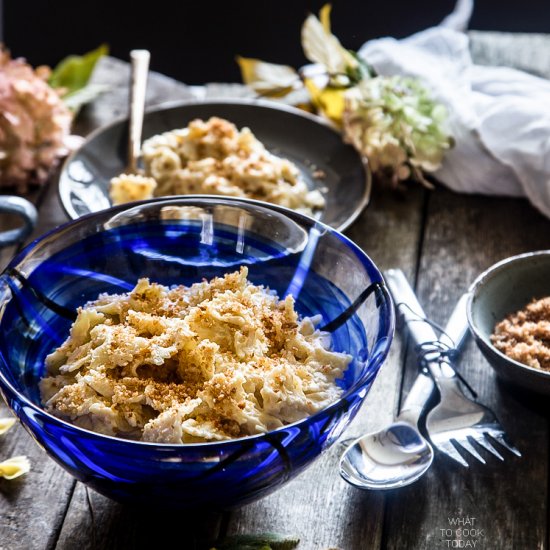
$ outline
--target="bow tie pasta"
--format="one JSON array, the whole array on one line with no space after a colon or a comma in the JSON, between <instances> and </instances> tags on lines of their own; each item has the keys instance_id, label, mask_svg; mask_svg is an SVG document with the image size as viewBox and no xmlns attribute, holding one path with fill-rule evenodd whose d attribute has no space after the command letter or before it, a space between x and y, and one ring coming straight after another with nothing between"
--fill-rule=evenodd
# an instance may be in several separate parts
<instances>
[{"instance_id":1,"label":"bow tie pasta","mask_svg":"<svg viewBox=\"0 0 550 550\"><path fill-rule=\"evenodd\" d=\"M106 434L162 443L182 443L221 440L263 433L302 419L324 408L339 397L342 391L336 383L349 364L351 356L328 350L329 335L315 329L314 319L297 317L292 296L281 300L266 288L252 284L247 279L247 270L244 266L240 271L189 286L166 287L142 278L130 293L118 295L103 294L80 309L66 341L47 357L47 375L41 382L42 399L47 410L84 428Z\"/></svg>"}]
</instances>

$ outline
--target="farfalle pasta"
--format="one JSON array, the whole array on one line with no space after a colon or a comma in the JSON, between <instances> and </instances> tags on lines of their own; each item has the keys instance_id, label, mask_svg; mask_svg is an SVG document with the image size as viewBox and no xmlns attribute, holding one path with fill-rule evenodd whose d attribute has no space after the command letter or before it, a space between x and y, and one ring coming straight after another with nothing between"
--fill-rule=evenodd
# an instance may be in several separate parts
<instances>
[{"instance_id":1,"label":"farfalle pasta","mask_svg":"<svg viewBox=\"0 0 550 550\"><path fill-rule=\"evenodd\" d=\"M335 381L343 375L351 356L329 350L330 336L315 329L315 319L297 317L292 296L281 300L266 288L251 284L247 279L247 268L190 286L167 287L142 278L130 293L118 295L103 294L80 309L66 341L47 358L47 374L39 385L46 410L81 427L105 434L163 443L184 443L230 439L266 432L307 417L338 399L342 391Z\"/></svg>"},{"instance_id":2,"label":"farfalle pasta","mask_svg":"<svg viewBox=\"0 0 550 550\"><path fill-rule=\"evenodd\" d=\"M25 474L29 472L31 467L29 459L25 456L16 456L0 462L0 476L8 480L12 480Z\"/></svg>"},{"instance_id":3,"label":"farfalle pasta","mask_svg":"<svg viewBox=\"0 0 550 550\"><path fill-rule=\"evenodd\" d=\"M256 199L276 204L309 214L324 207L326 201L318 190L309 190L296 165L290 161L270 153L248 128L237 129L235 125L224 119L213 117L206 121L196 119L186 127L154 136L143 143L142 154L144 173L137 177L123 174L111 180L110 195L114 204L166 195L209 194Z\"/></svg>"},{"instance_id":4,"label":"farfalle pasta","mask_svg":"<svg viewBox=\"0 0 550 550\"><path fill-rule=\"evenodd\" d=\"M9 429L11 429L16 422L16 418L0 418L0 435L2 435L6 433Z\"/></svg>"}]
</instances>

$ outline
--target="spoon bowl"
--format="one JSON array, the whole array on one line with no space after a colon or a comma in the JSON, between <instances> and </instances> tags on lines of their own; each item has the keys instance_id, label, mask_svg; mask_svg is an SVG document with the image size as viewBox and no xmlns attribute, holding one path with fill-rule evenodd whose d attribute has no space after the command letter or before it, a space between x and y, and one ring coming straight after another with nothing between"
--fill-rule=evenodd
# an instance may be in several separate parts
<instances>
[{"instance_id":1,"label":"spoon bowl","mask_svg":"<svg viewBox=\"0 0 550 550\"><path fill-rule=\"evenodd\" d=\"M431 465L434 457L434 452L430 444L415 427L407 422L398 420L383 430L367 434L352 442L342 456L340 462L340 472L343 478L350 483L360 488L375 489L391 489L409 485L422 476Z\"/></svg>"}]
</instances>

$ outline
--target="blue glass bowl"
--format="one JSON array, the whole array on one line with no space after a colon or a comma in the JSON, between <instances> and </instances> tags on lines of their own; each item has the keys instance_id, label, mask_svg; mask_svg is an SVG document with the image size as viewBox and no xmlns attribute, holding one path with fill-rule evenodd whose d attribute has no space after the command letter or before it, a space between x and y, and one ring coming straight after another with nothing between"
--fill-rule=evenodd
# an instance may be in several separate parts
<instances>
[{"instance_id":1,"label":"blue glass bowl","mask_svg":"<svg viewBox=\"0 0 550 550\"><path fill-rule=\"evenodd\" d=\"M52 458L84 484L115 500L173 507L223 509L256 500L296 476L338 438L357 412L389 350L394 328L393 306L378 268L356 245L335 230L290 210L253 201L193 196L149 201L99 212L60 227L24 248L0 277L0 392L26 428ZM275 289L281 297L290 292L295 296L297 310L303 315L322 314L322 324L332 333L333 349L350 353L354 359L340 383L345 393L336 403L308 418L265 434L222 442L178 445L132 441L93 433L54 417L42 409L37 384L44 374L44 357L66 338L77 306L97 297L100 292L122 292L130 290L142 275L164 284L188 284L236 270L240 265L248 265L250 281Z\"/></svg>"}]
</instances>

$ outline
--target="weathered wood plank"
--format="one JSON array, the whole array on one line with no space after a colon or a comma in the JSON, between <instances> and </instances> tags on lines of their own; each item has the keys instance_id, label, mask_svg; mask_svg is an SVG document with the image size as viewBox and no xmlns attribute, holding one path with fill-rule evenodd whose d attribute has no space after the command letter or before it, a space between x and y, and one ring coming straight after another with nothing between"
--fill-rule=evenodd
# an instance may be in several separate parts
<instances>
[{"instance_id":1,"label":"weathered wood plank","mask_svg":"<svg viewBox=\"0 0 550 550\"><path fill-rule=\"evenodd\" d=\"M296 535L302 540L298 548L315 550L332 547L345 549L380 548L382 543L382 530L384 515L385 495L380 492L365 492L352 487L341 479L338 472L338 463L343 447L337 443L308 470L276 493L233 514L228 525L228 534L272 531ZM349 236L366 251L382 269L399 266L410 276L415 274L422 221L423 189L413 188L405 199L388 191L375 193L371 205L349 231ZM392 419L397 402L401 379L402 351L401 341L396 343L356 418L343 437L350 438L381 427Z\"/></svg>"},{"instance_id":2,"label":"weathered wood plank","mask_svg":"<svg viewBox=\"0 0 550 550\"><path fill-rule=\"evenodd\" d=\"M520 395L498 383L492 370L472 341L466 347L458 368L479 394L479 399L494 410L513 441L523 453L521 460L504 450L505 462L501 462L491 455L482 451L488 463L484 466L469 458L471 466L467 471L444 456L437 456L433 468L417 483L392 494L389 498L387 524L387 549L430 549L447 547L447 540L477 541L477 547L503 549L533 548L542 549L547 547L547 532L546 501L547 497L548 433L547 414L543 408L535 406L537 399L532 396L524 400ZM444 324L458 298L480 272L499 260L518 253L550 247L550 221L545 219L524 201L455 195L438 189L430 199L419 274L419 297L428 315L437 322ZM474 528L483 529L483 536L459 537L450 522L456 518L476 518ZM407 387L416 372L416 361L411 357L407 365Z\"/></svg>"},{"instance_id":3,"label":"weathered wood plank","mask_svg":"<svg viewBox=\"0 0 550 550\"><path fill-rule=\"evenodd\" d=\"M74 482L70 475L53 463L22 428L18 425L5 435L0 443L0 456L4 458L20 455L28 455L33 468L26 476L12 481L0 480L0 550L27 550L48 548L55 544L68 501L73 490ZM0 415L9 414L2 405Z\"/></svg>"},{"instance_id":4,"label":"weathered wood plank","mask_svg":"<svg viewBox=\"0 0 550 550\"><path fill-rule=\"evenodd\" d=\"M142 510L119 504L91 490L87 490L82 483L77 483L69 511L65 520L56 548L60 550L111 550L145 548L168 548L177 541L178 549L202 550L217 538L222 516L218 514L196 516L178 511L161 511Z\"/></svg>"}]
</instances>

